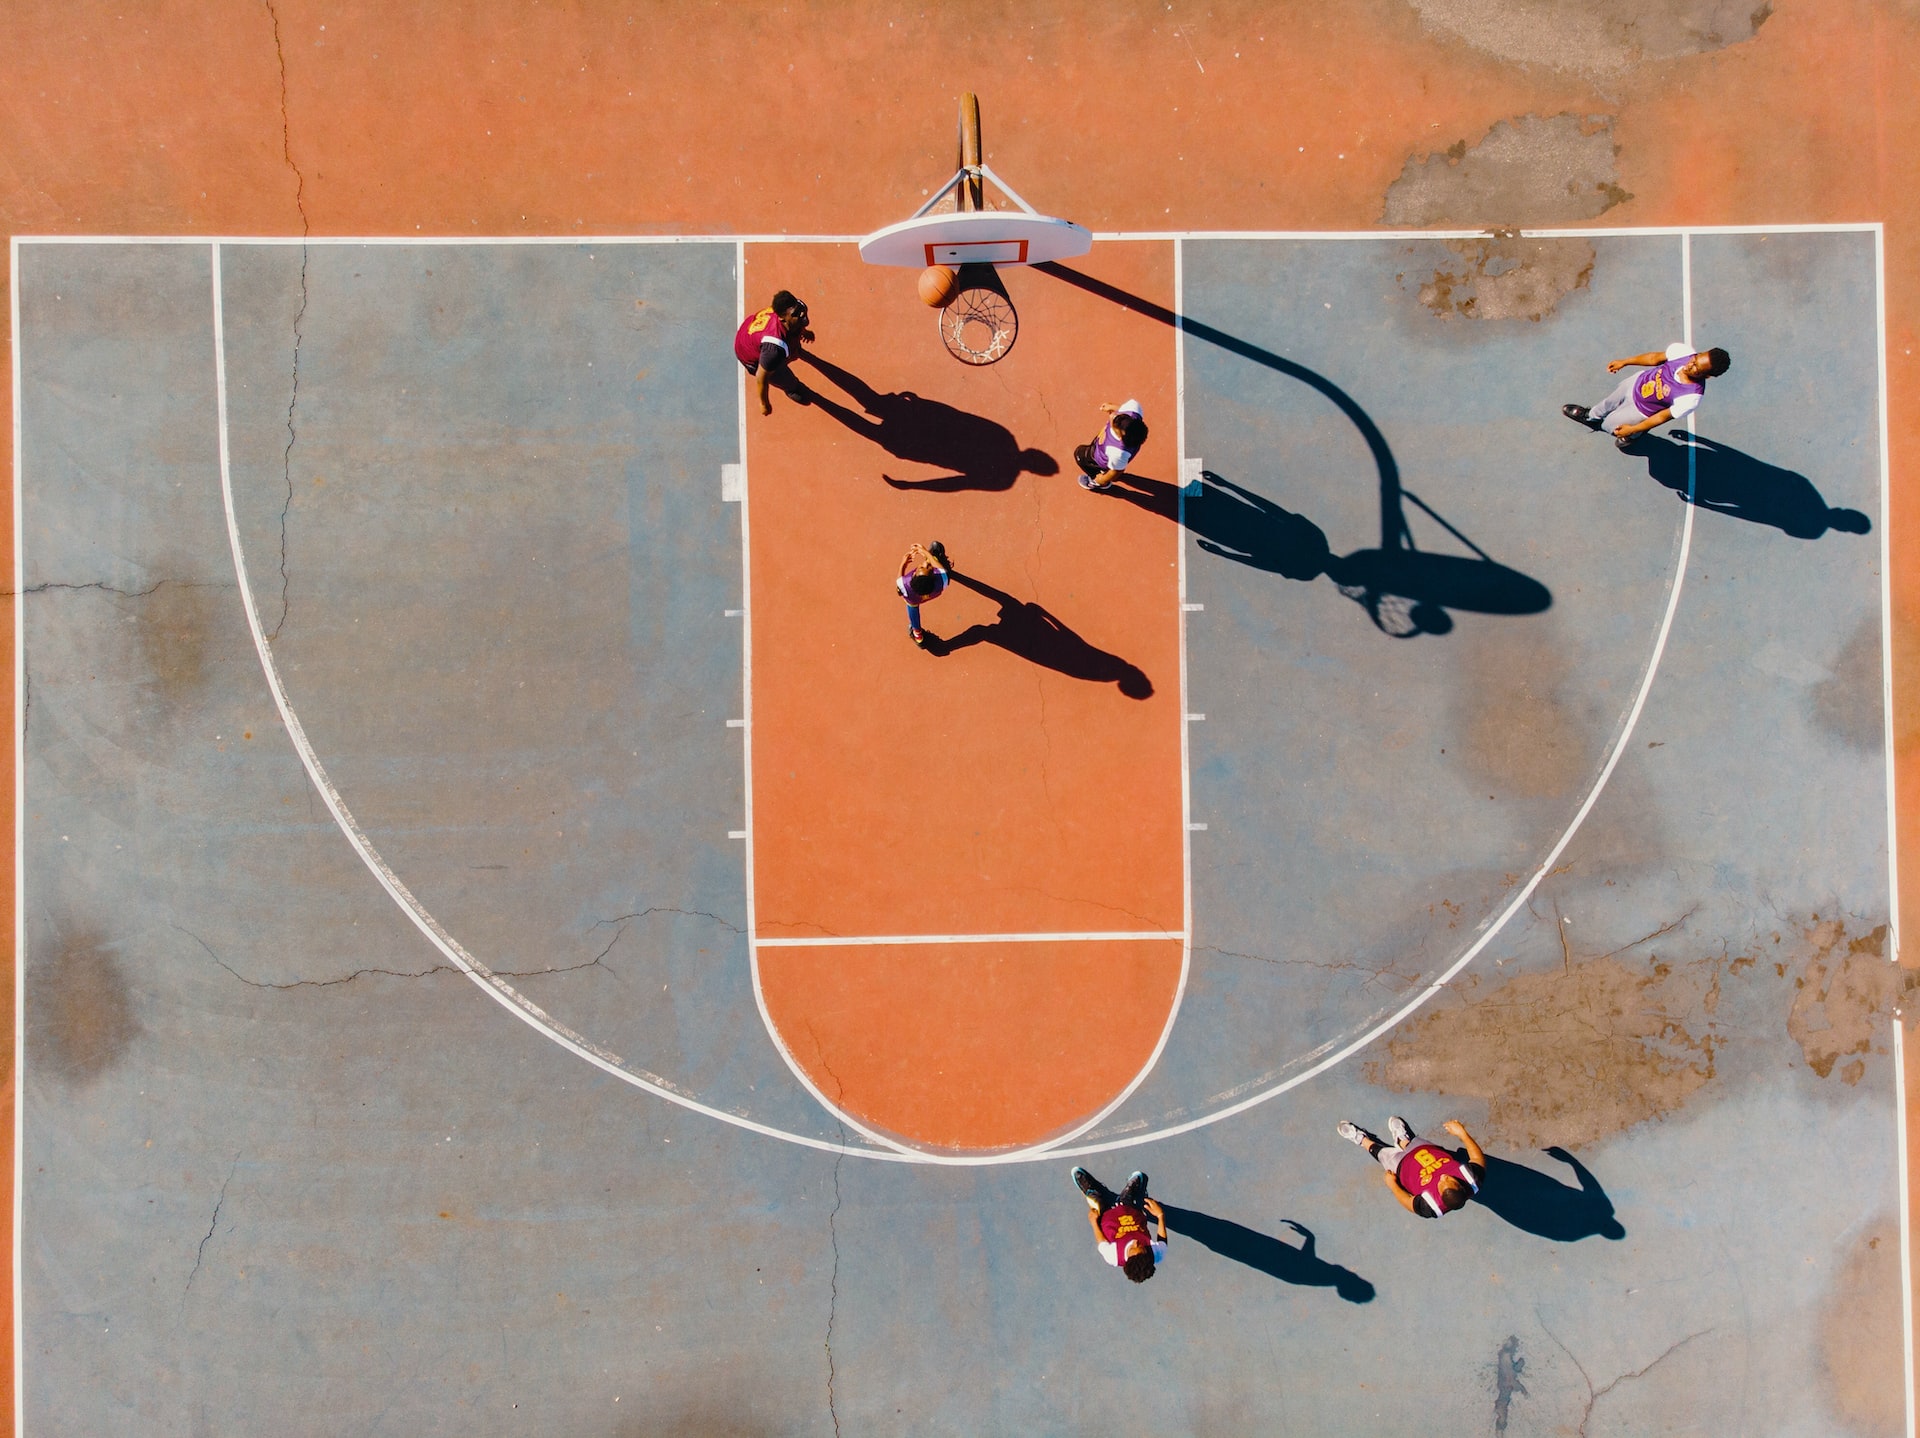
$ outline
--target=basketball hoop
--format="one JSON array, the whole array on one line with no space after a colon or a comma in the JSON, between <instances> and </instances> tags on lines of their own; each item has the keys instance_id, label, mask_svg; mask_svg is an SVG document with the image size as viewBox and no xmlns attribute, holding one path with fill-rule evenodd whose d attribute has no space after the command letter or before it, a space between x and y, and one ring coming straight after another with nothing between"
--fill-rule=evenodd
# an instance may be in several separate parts
<instances>
[{"instance_id":1,"label":"basketball hoop","mask_svg":"<svg viewBox=\"0 0 1920 1438\"><path fill-rule=\"evenodd\" d=\"M946 266L960 271L960 289L937 317L943 344L957 359L972 365L992 364L1010 352L1018 331L1018 314L993 268L1002 265L1024 265L1084 255L1092 246L1092 232L1069 221L1038 212L983 162L977 97L963 95L960 110L960 164L952 176L908 219L873 232L859 242L860 257L869 264L918 268ZM1018 208L1011 210L984 209L987 181ZM937 209L953 195L954 209Z\"/></svg>"}]
</instances>

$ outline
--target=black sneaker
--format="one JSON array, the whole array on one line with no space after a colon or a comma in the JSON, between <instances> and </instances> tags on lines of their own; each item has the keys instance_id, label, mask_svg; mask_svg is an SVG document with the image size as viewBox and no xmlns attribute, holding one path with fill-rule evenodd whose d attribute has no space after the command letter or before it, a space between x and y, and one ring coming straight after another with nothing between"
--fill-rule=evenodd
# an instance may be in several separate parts
<instances>
[{"instance_id":1,"label":"black sneaker","mask_svg":"<svg viewBox=\"0 0 1920 1438\"><path fill-rule=\"evenodd\" d=\"M1569 403L1562 406L1562 414L1568 418L1591 428L1595 427L1591 419L1589 409L1584 406Z\"/></svg>"},{"instance_id":2,"label":"black sneaker","mask_svg":"<svg viewBox=\"0 0 1920 1438\"><path fill-rule=\"evenodd\" d=\"M1090 1203L1099 1206L1104 1206L1110 1195L1103 1185L1082 1167L1075 1167L1072 1171L1072 1176L1077 1186Z\"/></svg>"},{"instance_id":3,"label":"black sneaker","mask_svg":"<svg viewBox=\"0 0 1920 1438\"><path fill-rule=\"evenodd\" d=\"M1146 1199L1148 1186L1148 1177L1144 1172L1134 1171L1129 1177L1120 1197L1121 1202L1138 1207Z\"/></svg>"}]
</instances>

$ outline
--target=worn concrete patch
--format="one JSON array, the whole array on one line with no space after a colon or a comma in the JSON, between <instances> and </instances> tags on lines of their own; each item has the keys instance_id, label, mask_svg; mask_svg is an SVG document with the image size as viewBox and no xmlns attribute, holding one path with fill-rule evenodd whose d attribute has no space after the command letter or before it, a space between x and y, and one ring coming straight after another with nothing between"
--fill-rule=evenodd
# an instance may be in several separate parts
<instances>
[{"instance_id":1,"label":"worn concrete patch","mask_svg":"<svg viewBox=\"0 0 1920 1438\"><path fill-rule=\"evenodd\" d=\"M1489 1138L1503 1147L1534 1148L1557 1144L1575 1149L1682 1106L1714 1073L1714 1037L1688 1027L1717 997L1718 975L1706 964L1681 966L1609 956L1483 986L1469 975L1462 1006L1425 1013L1388 1042L1386 1057L1368 1062L1368 1080L1400 1092L1440 1092L1486 1100Z\"/></svg>"},{"instance_id":2,"label":"worn concrete patch","mask_svg":"<svg viewBox=\"0 0 1920 1438\"><path fill-rule=\"evenodd\" d=\"M1864 1073L1863 1055L1887 1048L1886 1021L1902 996L1920 986L1920 972L1888 963L1885 953L1887 927L1882 925L1865 934L1853 937L1840 920L1815 917L1800 933L1807 950L1803 969L1795 976L1795 991L1786 1027L1810 1068L1823 1078L1835 1074L1848 1085L1856 1084Z\"/></svg>"},{"instance_id":3,"label":"worn concrete patch","mask_svg":"<svg viewBox=\"0 0 1920 1438\"><path fill-rule=\"evenodd\" d=\"M1506 229L1484 239L1441 241L1441 254L1428 264L1409 269L1396 276L1403 289L1413 291L1420 304L1443 319L1516 320L1541 321L1569 292L1589 287L1596 257L1593 245L1585 239L1528 239Z\"/></svg>"},{"instance_id":4,"label":"worn concrete patch","mask_svg":"<svg viewBox=\"0 0 1920 1438\"><path fill-rule=\"evenodd\" d=\"M1827 677L1813 686L1810 696L1812 719L1821 730L1844 745L1868 752L1881 751L1885 743L1882 673L1882 646L1878 614L1864 617L1830 667Z\"/></svg>"},{"instance_id":5,"label":"worn concrete patch","mask_svg":"<svg viewBox=\"0 0 1920 1438\"><path fill-rule=\"evenodd\" d=\"M1615 74L1639 64L1711 52L1752 39L1772 13L1772 0L1410 0L1426 27L1458 38L1474 48L1507 61L1603 75Z\"/></svg>"},{"instance_id":6,"label":"worn concrete patch","mask_svg":"<svg viewBox=\"0 0 1920 1438\"><path fill-rule=\"evenodd\" d=\"M1493 791L1530 798L1568 796L1583 784L1597 761L1599 742L1567 696L1575 688L1569 654L1552 625L1507 623L1476 626L1463 634L1455 694L1456 730L1462 737L1461 760Z\"/></svg>"},{"instance_id":7,"label":"worn concrete patch","mask_svg":"<svg viewBox=\"0 0 1920 1438\"><path fill-rule=\"evenodd\" d=\"M1894 1438L1904 1430L1901 1288L1898 1227L1895 1215L1887 1212L1859 1235L1831 1289L1820 1322L1820 1351L1835 1408L1848 1425L1847 1431L1862 1438Z\"/></svg>"},{"instance_id":8,"label":"worn concrete patch","mask_svg":"<svg viewBox=\"0 0 1920 1438\"><path fill-rule=\"evenodd\" d=\"M171 581L159 583L150 593L126 601L141 658L165 706L178 708L197 694L207 680L215 628L222 616L219 611L238 603L231 588L198 583Z\"/></svg>"},{"instance_id":9,"label":"worn concrete patch","mask_svg":"<svg viewBox=\"0 0 1920 1438\"><path fill-rule=\"evenodd\" d=\"M98 929L81 924L47 936L43 951L32 955L28 971L27 1045L30 1070L49 1073L70 1085L85 1085L112 1068L142 1031L127 981L110 942Z\"/></svg>"},{"instance_id":10,"label":"worn concrete patch","mask_svg":"<svg viewBox=\"0 0 1920 1438\"><path fill-rule=\"evenodd\" d=\"M1667 960L1644 946L1684 927L1685 917L1622 949L1596 957L1579 956L1562 930L1560 967L1503 979L1469 973L1456 987L1457 1002L1424 1012L1389 1040L1384 1056L1367 1063L1368 1080L1398 1092L1435 1092L1487 1102L1489 1135L1504 1147L1581 1146L1679 1108L1715 1075L1717 1054L1749 1030L1718 1022L1724 986L1735 983L1784 1019L1784 1027L1814 1075L1856 1085L1865 1073L1865 1055L1886 1050L1886 1022L1901 997L1920 985L1920 973L1887 963L1885 925L1855 935L1843 922L1815 915L1802 924L1754 940L1749 951Z\"/></svg>"},{"instance_id":11,"label":"worn concrete patch","mask_svg":"<svg viewBox=\"0 0 1920 1438\"><path fill-rule=\"evenodd\" d=\"M1446 151L1409 156L1402 174L1386 191L1381 223L1398 227L1532 227L1573 224L1599 215L1632 196L1620 186L1610 117L1565 113L1549 117L1527 116L1497 122L1476 144L1459 141Z\"/></svg>"}]
</instances>

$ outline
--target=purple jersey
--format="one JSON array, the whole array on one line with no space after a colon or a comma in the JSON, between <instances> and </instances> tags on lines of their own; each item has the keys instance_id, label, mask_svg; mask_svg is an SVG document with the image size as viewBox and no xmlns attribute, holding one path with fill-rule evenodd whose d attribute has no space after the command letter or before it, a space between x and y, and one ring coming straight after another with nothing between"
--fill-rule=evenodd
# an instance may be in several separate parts
<instances>
[{"instance_id":1,"label":"purple jersey","mask_svg":"<svg viewBox=\"0 0 1920 1438\"><path fill-rule=\"evenodd\" d=\"M1694 356L1690 353L1677 359L1669 359L1658 367L1642 371L1636 378L1632 392L1635 405L1641 416L1650 417L1674 406L1675 401L1685 396L1698 396L1704 393L1704 385L1679 380L1676 371L1691 362Z\"/></svg>"}]
</instances>

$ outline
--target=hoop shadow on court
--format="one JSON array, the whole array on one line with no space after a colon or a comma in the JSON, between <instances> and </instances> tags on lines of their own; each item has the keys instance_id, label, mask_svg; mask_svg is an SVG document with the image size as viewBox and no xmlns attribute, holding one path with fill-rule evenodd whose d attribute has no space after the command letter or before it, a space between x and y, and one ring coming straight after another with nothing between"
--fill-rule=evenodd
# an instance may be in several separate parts
<instances>
[{"instance_id":1,"label":"hoop shadow on court","mask_svg":"<svg viewBox=\"0 0 1920 1438\"><path fill-rule=\"evenodd\" d=\"M853 399L861 413L814 389L814 405L857 434L873 442L895 458L946 470L948 474L923 480L903 480L882 476L895 489L937 492L1010 490L1022 472L1048 476L1058 473L1058 461L1038 448L1022 448L1009 429L983 416L908 392L879 392L856 375L810 351L802 350L798 356Z\"/></svg>"},{"instance_id":2,"label":"hoop shadow on court","mask_svg":"<svg viewBox=\"0 0 1920 1438\"><path fill-rule=\"evenodd\" d=\"M1485 1168L1485 1182L1475 1200L1516 1228L1553 1242L1570 1243L1596 1236L1619 1241L1627 1232L1615 1215L1614 1206L1592 1173L1566 1149L1554 1145L1542 1152L1570 1168L1578 1186L1569 1186L1553 1176L1489 1153Z\"/></svg>"},{"instance_id":3,"label":"hoop shadow on court","mask_svg":"<svg viewBox=\"0 0 1920 1438\"><path fill-rule=\"evenodd\" d=\"M991 644L1031 663L1088 682L1116 684L1123 696L1140 701L1152 696L1153 687L1149 677L1135 665L1088 642L1042 605L1019 599L975 577L954 570L951 582L973 590L999 605L999 615L993 624L976 624L949 639L927 633L927 651L942 656L978 644Z\"/></svg>"},{"instance_id":4,"label":"hoop shadow on court","mask_svg":"<svg viewBox=\"0 0 1920 1438\"><path fill-rule=\"evenodd\" d=\"M1498 563L1416 495L1404 490L1390 445L1363 407L1329 378L1238 337L1056 262L1031 267L1309 386L1331 402L1358 430L1377 466L1381 520L1380 546L1324 560L1310 573L1297 572L1328 551L1324 534L1307 520L1238 485L1207 473L1199 496L1189 498L1183 515L1177 487L1124 475L1136 493L1112 491L1187 525L1209 552L1294 578L1311 579L1323 572L1385 633L1402 638L1451 631L1451 609L1503 614L1538 614L1552 605L1551 592L1531 577ZM1414 544L1404 505L1409 500L1474 553L1475 558L1420 550Z\"/></svg>"},{"instance_id":5,"label":"hoop shadow on court","mask_svg":"<svg viewBox=\"0 0 1920 1438\"><path fill-rule=\"evenodd\" d=\"M1377 1293L1373 1284L1358 1273L1318 1257L1314 1232L1291 1220L1280 1220L1302 1238L1298 1246L1228 1220L1162 1203L1168 1228L1221 1255L1289 1284L1331 1287L1346 1302L1357 1304L1371 1302Z\"/></svg>"},{"instance_id":6,"label":"hoop shadow on court","mask_svg":"<svg viewBox=\"0 0 1920 1438\"><path fill-rule=\"evenodd\" d=\"M1400 542L1335 557L1319 525L1212 471L1203 471L1198 494L1187 493L1184 505L1177 485L1123 472L1107 492L1184 525L1204 552L1304 583L1326 574L1346 596L1361 604L1377 627L1396 637L1449 632L1453 610L1501 614L1532 614L1551 606L1550 591L1529 576L1494 561L1412 492L1396 487L1395 500L1409 500L1475 552L1477 558L1415 549L1402 512L1394 515Z\"/></svg>"},{"instance_id":7,"label":"hoop shadow on court","mask_svg":"<svg viewBox=\"0 0 1920 1438\"><path fill-rule=\"evenodd\" d=\"M1668 432L1665 441L1645 439L1627 453L1646 456L1650 476L1685 500L1691 479L1695 506L1758 524L1774 527L1793 538L1816 540L1831 531L1865 535L1872 529L1870 518L1857 510L1829 506L1814 484L1803 474L1764 462L1736 448L1702 436L1678 430Z\"/></svg>"}]
</instances>

